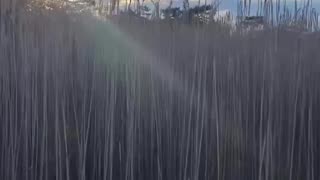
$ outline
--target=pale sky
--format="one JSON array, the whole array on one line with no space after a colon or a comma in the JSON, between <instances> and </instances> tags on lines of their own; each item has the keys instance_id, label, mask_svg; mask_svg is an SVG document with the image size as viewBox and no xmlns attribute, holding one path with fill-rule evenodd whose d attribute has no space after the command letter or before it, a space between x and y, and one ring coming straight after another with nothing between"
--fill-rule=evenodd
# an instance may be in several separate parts
<instances>
[{"instance_id":1,"label":"pale sky","mask_svg":"<svg viewBox=\"0 0 320 180\"><path fill-rule=\"evenodd\" d=\"M222 2L220 6L220 9L228 9L232 11L232 12L236 12L237 6L237 4L238 0L222 0ZM251 9L253 13L254 12L256 11L257 7L258 0L252 0L252 5ZM313 7L320 11L320 0L313 0ZM289 8L293 8L294 6L294 0L286 0L287 4ZM298 5L303 5L304 0L298 0ZM272 1L275 2L275 0ZM283 0L282 3L284 2Z\"/></svg>"}]
</instances>

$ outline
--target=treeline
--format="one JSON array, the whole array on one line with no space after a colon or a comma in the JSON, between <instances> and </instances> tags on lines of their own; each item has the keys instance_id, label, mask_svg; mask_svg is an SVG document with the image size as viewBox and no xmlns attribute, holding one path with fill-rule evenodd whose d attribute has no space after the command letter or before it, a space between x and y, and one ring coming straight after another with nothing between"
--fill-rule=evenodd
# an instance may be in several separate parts
<instances>
[{"instance_id":1,"label":"treeline","mask_svg":"<svg viewBox=\"0 0 320 180\"><path fill-rule=\"evenodd\" d=\"M280 26L300 31L319 31L319 14L313 6L312 0L307 0L302 3L300 3L296 0L291 4L294 4L293 8L288 8L292 6L285 1L279 0L275 1L269 0L264 1L260 0L254 3L257 7L253 10L251 0L241 0L237 1L237 12L229 12L222 16L218 14L221 1L207 2L203 3L199 1L196 6L190 7L188 0L183 0L183 7L175 7L172 0L170 1L168 7L160 7L161 1L157 0L151 0L149 3L143 0L128 0L124 1L116 0L105 1L101 0L79 0L75 1L65 0L26 0L18 1L14 0L12 1L2 1L2 13L5 7L13 7L24 4L25 8L29 9L31 8L38 9L53 10L53 9L72 13L93 14L103 19L113 18L115 16L133 16L150 20L160 21L161 20L173 20L185 23L193 23L191 22L206 24L215 23L218 21L222 23L235 25L237 27L243 27L244 24L250 26L255 23L262 24L266 27ZM251 21L246 20L251 18ZM263 21L260 22L261 17Z\"/></svg>"}]
</instances>

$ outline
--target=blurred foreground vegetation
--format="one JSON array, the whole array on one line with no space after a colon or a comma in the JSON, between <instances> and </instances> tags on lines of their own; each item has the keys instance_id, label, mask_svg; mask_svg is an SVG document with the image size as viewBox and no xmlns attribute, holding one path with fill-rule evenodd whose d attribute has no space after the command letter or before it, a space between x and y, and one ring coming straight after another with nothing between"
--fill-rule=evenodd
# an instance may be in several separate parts
<instances>
[{"instance_id":1,"label":"blurred foreground vegetation","mask_svg":"<svg viewBox=\"0 0 320 180\"><path fill-rule=\"evenodd\" d=\"M311 30L307 32L280 26L245 31L241 28L233 29L224 23L216 22L205 24L163 20L147 21L136 16L119 15L103 20L84 14L71 14L62 9L45 10L41 9L29 10L24 8L27 2L19 1L1 1L0 23L0 177L4 180L34 180L117 179L174 180L179 179L272 180L315 180L320 178L320 135L319 131L320 81L320 34Z\"/></svg>"}]
</instances>

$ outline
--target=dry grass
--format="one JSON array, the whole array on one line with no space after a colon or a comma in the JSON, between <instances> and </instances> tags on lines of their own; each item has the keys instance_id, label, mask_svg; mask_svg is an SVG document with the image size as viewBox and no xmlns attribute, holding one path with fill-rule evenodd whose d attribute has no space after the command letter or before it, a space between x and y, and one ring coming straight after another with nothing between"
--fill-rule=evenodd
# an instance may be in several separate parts
<instances>
[{"instance_id":1,"label":"dry grass","mask_svg":"<svg viewBox=\"0 0 320 180\"><path fill-rule=\"evenodd\" d=\"M279 29L254 32L244 35L239 32L230 34L228 28L216 24L207 26L183 25L176 23L148 23L137 20L121 20L104 23L87 17L73 16L53 12L41 13L19 11L13 16L7 16L1 12L0 24L0 177L5 180L86 179L132 179L159 180L216 179L220 180L247 179L257 180L272 179L299 179L314 180L319 179L320 158L319 127L320 87L318 83L320 75L320 37L318 33L306 34Z\"/></svg>"}]
</instances>

